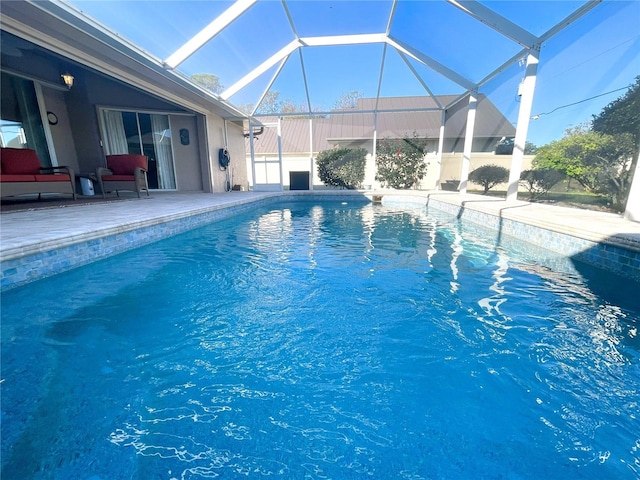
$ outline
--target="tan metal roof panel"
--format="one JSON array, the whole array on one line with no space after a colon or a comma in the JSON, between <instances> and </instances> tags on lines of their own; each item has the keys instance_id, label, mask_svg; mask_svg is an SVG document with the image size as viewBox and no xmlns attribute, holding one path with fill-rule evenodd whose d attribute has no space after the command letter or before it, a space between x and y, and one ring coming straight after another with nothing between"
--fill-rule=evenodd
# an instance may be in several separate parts
<instances>
[{"instance_id":1,"label":"tan metal roof panel","mask_svg":"<svg viewBox=\"0 0 640 480\"><path fill-rule=\"evenodd\" d=\"M338 140L372 139L374 128L374 113L354 113L359 110L366 111L375 107L375 99L360 99L352 114L336 114L323 118L313 119L313 140L315 152L332 148ZM377 114L377 138L399 138L416 135L421 138L437 139L439 135L442 111L415 111L381 112ZM515 135L515 129L486 96L480 95L478 99L474 137L479 138L509 137ZM309 118L283 118L282 123L282 147L284 153L309 153ZM468 100L462 100L447 112L445 138L463 138L466 130ZM379 99L378 108L382 110L394 110L428 108L438 106L432 97L393 97ZM255 154L277 154L277 128L267 128L255 143ZM459 97L453 95L437 97L444 106Z\"/></svg>"}]
</instances>

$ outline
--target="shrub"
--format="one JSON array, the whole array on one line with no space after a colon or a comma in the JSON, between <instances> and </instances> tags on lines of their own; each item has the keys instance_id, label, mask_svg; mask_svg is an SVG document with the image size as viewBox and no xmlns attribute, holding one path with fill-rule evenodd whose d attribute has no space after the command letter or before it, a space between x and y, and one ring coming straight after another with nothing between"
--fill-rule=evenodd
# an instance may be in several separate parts
<instances>
[{"instance_id":1,"label":"shrub","mask_svg":"<svg viewBox=\"0 0 640 480\"><path fill-rule=\"evenodd\" d=\"M532 201L541 196L547 195L548 193L554 186L565 178L564 173L554 169L535 169L533 170L526 170L521 173L520 180L520 184L529 191L529 201Z\"/></svg>"},{"instance_id":2,"label":"shrub","mask_svg":"<svg viewBox=\"0 0 640 480\"><path fill-rule=\"evenodd\" d=\"M380 181L383 187L388 187L396 189L408 189L416 185L426 174L427 170L427 166L424 160L424 150L425 140L417 138L415 133L413 138L393 139L384 139L378 142L376 147L376 180Z\"/></svg>"},{"instance_id":3,"label":"shrub","mask_svg":"<svg viewBox=\"0 0 640 480\"><path fill-rule=\"evenodd\" d=\"M509 177L509 170L504 167L496 165L484 165L473 170L469 175L469 181L483 186L484 190L483 194L486 194L490 189L499 184L507 181Z\"/></svg>"},{"instance_id":4,"label":"shrub","mask_svg":"<svg viewBox=\"0 0 640 480\"><path fill-rule=\"evenodd\" d=\"M350 189L355 189L360 187L364 177L367 150L363 148L352 149L344 148L335 148L337 149L326 150L319 153L317 159L318 174L320 179L327 185Z\"/></svg>"}]
</instances>

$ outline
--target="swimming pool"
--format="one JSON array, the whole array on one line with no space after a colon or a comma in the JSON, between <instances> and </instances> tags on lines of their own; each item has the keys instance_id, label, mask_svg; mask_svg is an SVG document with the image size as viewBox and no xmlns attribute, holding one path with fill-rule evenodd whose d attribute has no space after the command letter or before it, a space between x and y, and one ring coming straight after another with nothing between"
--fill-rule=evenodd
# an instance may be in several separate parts
<instances>
[{"instance_id":1,"label":"swimming pool","mask_svg":"<svg viewBox=\"0 0 640 480\"><path fill-rule=\"evenodd\" d=\"M452 215L361 204L299 202L266 207L2 294L2 478L121 479L173 479L269 477L280 478L546 478L637 478L640 471L640 422L637 416L640 386L639 312L633 302L639 284L587 268L514 240L512 252L494 246L492 231L460 223Z\"/></svg>"}]
</instances>

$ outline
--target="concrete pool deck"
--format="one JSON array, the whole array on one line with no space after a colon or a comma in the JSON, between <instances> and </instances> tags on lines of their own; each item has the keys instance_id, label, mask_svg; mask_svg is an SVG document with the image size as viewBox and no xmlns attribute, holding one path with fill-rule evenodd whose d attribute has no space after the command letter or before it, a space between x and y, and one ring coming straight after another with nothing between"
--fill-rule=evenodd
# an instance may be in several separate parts
<instances>
[{"instance_id":1,"label":"concrete pool deck","mask_svg":"<svg viewBox=\"0 0 640 480\"><path fill-rule=\"evenodd\" d=\"M432 205L436 208L446 206L446 211L455 214L460 218L466 218L469 212L474 212L476 223L486 223L479 214L496 221L499 229L505 221L517 222L585 241L618 247L632 253L634 258L640 258L640 223L624 220L621 215L603 212L530 203L522 201L510 202L498 198L452 192L426 192L412 191L402 192L376 191L356 192L352 191L276 192L233 192L222 194L192 193L154 193L149 197L138 198L102 203L70 202L63 206L4 212L0 215L0 260L3 264L3 287L12 286L14 282L6 279L14 273L11 263L43 255L76 245L93 243L93 250L113 247L100 243L102 239L177 222L185 223L194 218L203 218L207 215L228 212L227 216L240 209L249 209L254 204L310 196L363 197L382 197L395 202L405 202L411 206ZM164 232L169 235L200 226L195 223L181 226L179 230ZM119 253L124 247L119 247L107 254ZM129 242L130 238L120 240L120 245ZM44 256L36 261L47 263ZM26 283L24 278L15 284Z\"/></svg>"}]
</instances>

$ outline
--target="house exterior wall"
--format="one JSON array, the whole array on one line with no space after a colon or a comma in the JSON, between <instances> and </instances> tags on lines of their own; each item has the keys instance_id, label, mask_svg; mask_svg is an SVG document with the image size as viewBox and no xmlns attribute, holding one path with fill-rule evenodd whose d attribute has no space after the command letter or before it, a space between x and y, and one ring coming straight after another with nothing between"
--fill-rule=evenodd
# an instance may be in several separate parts
<instances>
[{"instance_id":1,"label":"house exterior wall","mask_svg":"<svg viewBox=\"0 0 640 480\"><path fill-rule=\"evenodd\" d=\"M434 153L425 155L425 161L428 166L426 175L416 188L423 190L431 190L440 188L440 183L450 180L459 180L462 163L462 153L447 153L442 155L442 162L439 177L437 173L437 157ZM310 171L310 160L309 155L283 154L283 185L285 190L289 189L289 172L294 171ZM496 155L492 153L478 152L472 153L470 171L484 165L492 164L502 166L510 170L511 155ZM365 178L362 185L364 189L381 189L381 184L375 180L375 163L373 159L373 155L369 152L365 168ZM314 155L313 188L319 190L334 187L327 187L319 178L315 161L317 154ZM523 162L523 171L531 168L531 165L534 155L525 155ZM277 160L277 155L256 155L256 161L261 162L266 159ZM506 189L507 183L493 187L497 190ZM251 172L251 159L247 156L247 170ZM470 184L470 189L481 188L477 185ZM251 177L249 177L250 183L253 184Z\"/></svg>"},{"instance_id":2,"label":"house exterior wall","mask_svg":"<svg viewBox=\"0 0 640 480\"><path fill-rule=\"evenodd\" d=\"M389 139L418 138L424 142L425 161L429 166L426 178L419 184L418 188L431 189L439 187L438 151L442 126L442 111L438 110L434 98L429 96L416 97L364 98L358 99L358 106L348 114L340 112L311 120L313 136L309 138L309 126L310 120L298 117L277 119L272 117L265 118L264 123L267 127L254 143L255 159L262 160L260 167L273 171L279 167L277 162L279 145L276 128L270 128L277 120L281 126L280 142L283 158L283 187L289 187L289 172L294 171L311 171L308 149L313 148L314 159L320 152L337 147L346 148L365 148L368 152L364 179L362 184L365 189L381 187L375 179L376 169L373 157L374 137L379 143ZM477 152L482 163L492 163L487 156L493 156L498 141L515 136L515 128L485 95L478 98L476 126L471 151ZM465 142L468 102L460 101L447 111L443 134L442 151L445 156L444 164L455 163L458 177ZM317 175L317 168L313 168L313 188L325 188ZM447 105L458 97L451 95L437 96L442 105ZM247 141L247 169L251 171L250 149ZM370 111L378 107L389 110L375 115ZM256 173L259 187L264 187L261 176ZM426 111L407 110L427 107ZM264 159L269 159L271 164L265 165ZM503 162L503 158L497 157L496 162ZM269 187L280 187L270 183Z\"/></svg>"},{"instance_id":3,"label":"house exterior wall","mask_svg":"<svg viewBox=\"0 0 640 480\"><path fill-rule=\"evenodd\" d=\"M472 145L472 152L477 152L490 153L494 151L497 143L503 138L501 137L484 137L480 138L474 138ZM462 153L464 150L464 142L465 144L464 136L457 138L445 138L443 144L443 152L450 153ZM431 148L426 151L433 152L437 149L437 140L435 140L435 149ZM429 144L433 146L433 143Z\"/></svg>"},{"instance_id":4,"label":"house exterior wall","mask_svg":"<svg viewBox=\"0 0 640 480\"><path fill-rule=\"evenodd\" d=\"M231 186L237 185L245 190L249 190L248 174L245 160L245 144L244 129L242 125L232 122L227 122L228 149L230 154L231 160L230 166L231 170ZM217 156L215 160L217 161Z\"/></svg>"},{"instance_id":5,"label":"house exterior wall","mask_svg":"<svg viewBox=\"0 0 640 480\"><path fill-rule=\"evenodd\" d=\"M186 113L184 110L112 79L86 70L80 70L76 75L74 86L66 95L71 121L71 132L75 143L80 165L82 171L93 171L99 166L104 166L104 153L98 119L98 112L97 107L102 106L130 110L141 110L168 113L175 112ZM172 134L172 142L180 141Z\"/></svg>"},{"instance_id":6,"label":"house exterior wall","mask_svg":"<svg viewBox=\"0 0 640 480\"><path fill-rule=\"evenodd\" d=\"M213 191L220 192L224 191L224 187L225 173L220 171L218 158L219 150L225 146L224 120L214 116L207 116L207 125L209 133L208 138L209 161L211 166L211 179L213 187Z\"/></svg>"},{"instance_id":7,"label":"house exterior wall","mask_svg":"<svg viewBox=\"0 0 640 480\"><path fill-rule=\"evenodd\" d=\"M192 115L169 115L170 120L171 136L173 150L177 188L178 191L203 191L203 179L200 167L200 160L202 156L200 152L200 147L197 136L197 124L196 117ZM180 133L181 130L186 130L189 136L189 140L188 144L182 144Z\"/></svg>"},{"instance_id":8,"label":"house exterior wall","mask_svg":"<svg viewBox=\"0 0 640 480\"><path fill-rule=\"evenodd\" d=\"M462 166L462 153L450 154L442 154L442 162L439 179L434 175L437 170L435 157L427 158L429 166L427 171L427 175L420 185L420 189L433 189L438 187L440 183L446 182L448 180L459 180ZM470 172L482 166L491 164L501 166L509 170L511 166L511 155L496 155L492 153L480 152L476 152L471 154L470 163ZM525 155L523 161L522 169L523 171L531 168L534 155ZM506 190L507 182L494 187L495 190ZM481 188L480 186L470 182L469 189L472 190Z\"/></svg>"},{"instance_id":9,"label":"house exterior wall","mask_svg":"<svg viewBox=\"0 0 640 480\"><path fill-rule=\"evenodd\" d=\"M186 121L190 133L190 147L185 149L180 143L179 128L172 128L172 142L174 150L177 191L224 192L224 172L219 172L217 152L224 143L219 131L224 122L218 113L220 108L203 100L199 112L181 106L189 103L174 103L120 80L116 74L111 75L91 69L34 45L19 57L2 56L1 69L8 73L32 80L42 92L40 105L41 113L52 111L59 117L58 125L47 125L43 127L51 133L53 155L59 164L72 166L77 173L88 173L105 164L98 109L104 107L132 111L156 112L169 115L171 122L180 125ZM228 122L227 141L233 150L236 159L244 158L244 133L241 124ZM246 185L247 175L245 162L241 160L234 165L234 176ZM69 91L62 83L59 73L69 71L75 77L73 86ZM183 90L177 88L174 92L167 90L167 98L178 98Z\"/></svg>"}]
</instances>

